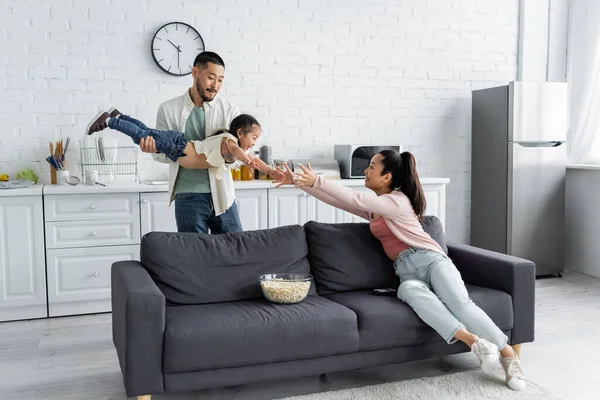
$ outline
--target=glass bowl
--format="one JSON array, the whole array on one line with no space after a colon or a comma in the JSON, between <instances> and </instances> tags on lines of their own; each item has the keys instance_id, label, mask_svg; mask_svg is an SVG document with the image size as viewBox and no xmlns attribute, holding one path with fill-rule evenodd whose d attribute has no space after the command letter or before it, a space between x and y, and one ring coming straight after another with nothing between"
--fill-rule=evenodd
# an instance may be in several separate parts
<instances>
[{"instance_id":1,"label":"glass bowl","mask_svg":"<svg viewBox=\"0 0 600 400\"><path fill-rule=\"evenodd\" d=\"M312 276L309 274L264 274L259 277L260 284L263 295L268 301L279 304L293 304L298 303L306 298L312 283Z\"/></svg>"}]
</instances>

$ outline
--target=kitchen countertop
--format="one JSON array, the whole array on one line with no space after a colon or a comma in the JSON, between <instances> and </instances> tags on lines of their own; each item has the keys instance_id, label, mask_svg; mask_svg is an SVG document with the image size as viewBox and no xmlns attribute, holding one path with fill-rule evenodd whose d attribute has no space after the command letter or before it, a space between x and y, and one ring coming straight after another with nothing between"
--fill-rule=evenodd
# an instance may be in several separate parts
<instances>
[{"instance_id":1,"label":"kitchen countertop","mask_svg":"<svg viewBox=\"0 0 600 400\"><path fill-rule=\"evenodd\" d=\"M140 192L168 192L168 184L120 183L113 184L109 184L105 187L97 185L92 186L81 184L76 186L54 185L45 185L43 192L46 194L80 194L103 193L124 193L129 192L133 193ZM233 183L236 190L253 189L266 189L276 187L271 181L261 180L255 180L251 181L237 181ZM340 179L342 180L331 180L340 183L346 186L356 187L360 187L364 186L364 179ZM420 178L421 184L446 184L450 182L450 178Z\"/></svg>"},{"instance_id":2,"label":"kitchen countertop","mask_svg":"<svg viewBox=\"0 0 600 400\"><path fill-rule=\"evenodd\" d=\"M44 194L49 195L77 194L112 193L131 193L154 192L168 192L168 184L162 182L158 184L152 184L128 182L126 183L110 183L105 186L96 185L92 186L81 184L75 186L63 185L39 184L23 189L4 189L0 190L0 197L13 196L38 195ZM234 182L235 189L239 190L250 189L267 189L276 186L271 181L257 180L251 181L240 181ZM340 183L346 186L355 187L360 187L364 186L364 179L342 179L332 181ZM420 178L421 183L425 185L430 184L446 184L450 182L450 178Z\"/></svg>"},{"instance_id":3,"label":"kitchen countertop","mask_svg":"<svg viewBox=\"0 0 600 400\"><path fill-rule=\"evenodd\" d=\"M567 164L566 168L567 167L569 169L581 169L596 170L600 170L600 165L588 164Z\"/></svg>"},{"instance_id":4,"label":"kitchen countertop","mask_svg":"<svg viewBox=\"0 0 600 400\"><path fill-rule=\"evenodd\" d=\"M43 191L44 185L40 183L30 186L26 188L6 189L0 189L0 197L26 196L34 196L39 195L41 196Z\"/></svg>"}]
</instances>

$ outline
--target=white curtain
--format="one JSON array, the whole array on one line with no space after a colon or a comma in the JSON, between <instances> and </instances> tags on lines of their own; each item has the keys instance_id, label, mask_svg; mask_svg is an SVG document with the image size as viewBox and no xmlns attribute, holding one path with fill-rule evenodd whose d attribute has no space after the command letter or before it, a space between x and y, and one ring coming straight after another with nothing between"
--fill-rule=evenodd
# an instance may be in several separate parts
<instances>
[{"instance_id":1,"label":"white curtain","mask_svg":"<svg viewBox=\"0 0 600 400\"><path fill-rule=\"evenodd\" d=\"M567 80L569 85L570 107L570 129L568 138L569 150L569 163L574 164L591 164L600 165L600 0L571 0L570 5L570 17L568 55Z\"/></svg>"}]
</instances>

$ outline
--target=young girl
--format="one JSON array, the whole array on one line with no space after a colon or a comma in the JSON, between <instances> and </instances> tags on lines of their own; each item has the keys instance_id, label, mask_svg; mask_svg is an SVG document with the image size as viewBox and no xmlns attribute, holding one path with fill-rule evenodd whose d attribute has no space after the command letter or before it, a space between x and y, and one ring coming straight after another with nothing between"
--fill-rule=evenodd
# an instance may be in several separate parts
<instances>
[{"instance_id":1,"label":"young girl","mask_svg":"<svg viewBox=\"0 0 600 400\"><path fill-rule=\"evenodd\" d=\"M174 131L162 131L149 128L140 121L120 113L116 108L112 108L107 112L101 111L89 124L86 131L88 135L110 128L121 132L132 138L134 142L139 145L141 139L149 136L155 139L157 151L162 153L185 168L205 168L206 162L217 169L216 176L219 180L228 169L227 165L239 160L251 168L256 168L263 172L272 176L279 176L280 172L269 166L261 160L248 154L247 150L254 146L261 133L261 126L253 116L242 114L233 119L228 130L221 130L202 141L188 141L182 132Z\"/></svg>"},{"instance_id":2,"label":"young girl","mask_svg":"<svg viewBox=\"0 0 600 400\"><path fill-rule=\"evenodd\" d=\"M508 342L508 338L480 308L471 301L459 271L437 243L423 229L420 223L426 206L424 193L419 180L413 155L407 151L402 153L386 150L374 155L365 171L365 186L375 192L376 196L357 192L349 188L329 182L303 166L294 174L286 167L286 176L278 186L291 183L324 202L369 220L371 232L382 244L386 254L393 261L396 273L400 279L397 296L414 310L421 319L435 330L450 344L459 340L468 345L477 357L483 369L488 370L498 359L498 348L502 357L500 362L505 372L507 386L514 390L523 390L526 385L519 358Z\"/></svg>"}]
</instances>

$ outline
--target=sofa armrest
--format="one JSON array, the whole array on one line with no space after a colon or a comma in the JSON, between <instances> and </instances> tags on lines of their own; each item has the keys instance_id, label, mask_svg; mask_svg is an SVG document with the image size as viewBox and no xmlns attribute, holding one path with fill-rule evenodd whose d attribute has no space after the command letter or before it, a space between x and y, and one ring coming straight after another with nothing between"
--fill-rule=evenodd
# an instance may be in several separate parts
<instances>
[{"instance_id":1,"label":"sofa armrest","mask_svg":"<svg viewBox=\"0 0 600 400\"><path fill-rule=\"evenodd\" d=\"M448 243L449 256L460 272L465 282L473 285L501 290L511 295L513 303L514 324L510 340L510 344L518 344L526 342L532 342L534 338L535 308L535 266L534 262L520 258L463 244Z\"/></svg>"},{"instance_id":2,"label":"sofa armrest","mask_svg":"<svg viewBox=\"0 0 600 400\"><path fill-rule=\"evenodd\" d=\"M117 353L124 381L125 390L128 397L160 393L164 392L163 373L162 369L163 361L163 340L165 328L165 298L148 273L139 261L122 261L113 263L111 273L112 328L113 340Z\"/></svg>"}]
</instances>

